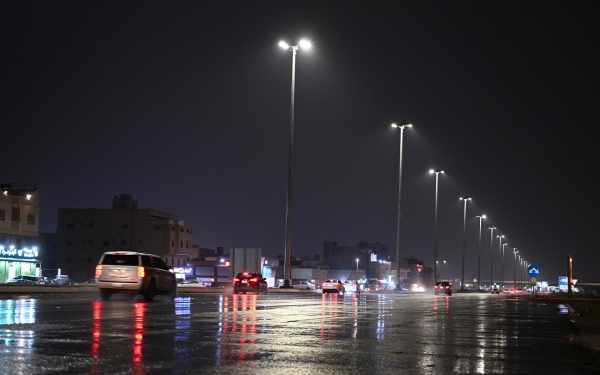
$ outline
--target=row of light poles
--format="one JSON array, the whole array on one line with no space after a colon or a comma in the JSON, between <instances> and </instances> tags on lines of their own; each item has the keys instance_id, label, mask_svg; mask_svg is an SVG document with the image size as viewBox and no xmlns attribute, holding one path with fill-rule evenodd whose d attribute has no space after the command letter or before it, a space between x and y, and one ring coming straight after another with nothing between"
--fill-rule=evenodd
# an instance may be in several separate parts
<instances>
[{"instance_id":1,"label":"row of light poles","mask_svg":"<svg viewBox=\"0 0 600 375\"><path fill-rule=\"evenodd\" d=\"M289 44L283 41L279 43L279 47L292 52L291 98L290 105L290 124L288 170L287 198L286 207L286 224L284 266L284 288L290 288L291 272L290 262L291 256L292 201L293 151L294 116L295 78L296 55L299 49L311 49L311 43L306 40L301 40L296 44ZM392 127L400 129L399 166L398 199L396 263L396 275L397 281L396 289L400 288L400 269L401 215L402 167L403 143L403 133L405 128L409 128L413 126L404 122L398 125L392 123ZM433 170L429 172L436 175L434 231L434 276L437 281L437 218L439 175L444 173L444 170ZM461 289L464 289L464 274L466 250L466 230L467 202L472 199L469 197L460 197L464 202L463 229L463 248L461 282ZM482 219L487 217L483 215L478 215L479 221L479 249L478 272L478 290L481 283L481 237ZM499 235L502 252L502 261L501 282L504 282L504 248L502 244L503 235ZM491 282L493 282L493 253L491 249ZM515 280L516 278L517 248L513 248L515 259ZM495 227L490 227L492 240ZM357 261L357 276L358 274L358 258ZM522 260L523 264L527 265L526 261Z\"/></svg>"}]
</instances>

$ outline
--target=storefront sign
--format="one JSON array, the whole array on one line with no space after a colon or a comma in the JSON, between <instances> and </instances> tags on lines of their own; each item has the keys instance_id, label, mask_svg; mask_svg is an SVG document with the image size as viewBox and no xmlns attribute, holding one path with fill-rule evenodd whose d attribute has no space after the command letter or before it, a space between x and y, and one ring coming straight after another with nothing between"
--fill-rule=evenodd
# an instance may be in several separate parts
<instances>
[{"instance_id":1,"label":"storefront sign","mask_svg":"<svg viewBox=\"0 0 600 375\"><path fill-rule=\"evenodd\" d=\"M0 256L5 257L24 258L28 258L32 259L36 258L39 254L37 248L29 248L17 249L11 246L11 247L7 249L0 245Z\"/></svg>"},{"instance_id":2,"label":"storefront sign","mask_svg":"<svg viewBox=\"0 0 600 375\"><path fill-rule=\"evenodd\" d=\"M177 274L193 275L193 267L174 267L173 270L174 273Z\"/></svg>"}]
</instances>

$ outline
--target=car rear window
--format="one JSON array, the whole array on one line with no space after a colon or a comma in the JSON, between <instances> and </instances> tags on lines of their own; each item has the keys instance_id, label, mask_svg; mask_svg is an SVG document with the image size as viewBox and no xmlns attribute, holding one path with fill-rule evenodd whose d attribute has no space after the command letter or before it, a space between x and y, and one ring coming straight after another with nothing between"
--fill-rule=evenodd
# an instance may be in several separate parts
<instances>
[{"instance_id":1,"label":"car rear window","mask_svg":"<svg viewBox=\"0 0 600 375\"><path fill-rule=\"evenodd\" d=\"M138 266L139 264L138 255L125 255L109 254L105 254L101 265L107 265L130 266Z\"/></svg>"}]
</instances>

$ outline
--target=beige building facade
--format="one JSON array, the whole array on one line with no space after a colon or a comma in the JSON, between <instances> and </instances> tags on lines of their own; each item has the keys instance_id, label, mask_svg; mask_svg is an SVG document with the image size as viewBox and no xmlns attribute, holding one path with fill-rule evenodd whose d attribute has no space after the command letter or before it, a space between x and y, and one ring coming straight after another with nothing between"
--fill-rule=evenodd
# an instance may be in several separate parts
<instances>
[{"instance_id":1,"label":"beige building facade","mask_svg":"<svg viewBox=\"0 0 600 375\"><path fill-rule=\"evenodd\" d=\"M155 254L166 260L167 254L192 254L193 229L185 225L184 221L175 219L174 214L147 208L138 208L138 203L129 194L122 194L113 198L112 208L108 209L87 208L83 209L58 209L57 238L57 264L63 274L69 275L72 280L83 281L93 278L95 267L101 255L107 251L131 251Z\"/></svg>"}]
</instances>

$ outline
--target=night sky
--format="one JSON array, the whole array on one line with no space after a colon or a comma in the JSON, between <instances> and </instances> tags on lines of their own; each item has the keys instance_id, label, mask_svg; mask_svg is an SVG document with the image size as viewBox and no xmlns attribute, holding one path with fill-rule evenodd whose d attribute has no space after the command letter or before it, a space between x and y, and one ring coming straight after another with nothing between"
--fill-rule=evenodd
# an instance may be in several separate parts
<instances>
[{"instance_id":1,"label":"night sky","mask_svg":"<svg viewBox=\"0 0 600 375\"><path fill-rule=\"evenodd\" d=\"M507 248L517 247L527 260L541 266L541 278L556 284L558 275L566 275L567 253L574 256L574 276L582 282L600 282L598 150L600 39L595 1L464 2L200 1L196 2L116 1L35 2L5 1L0 3L2 163L0 182L37 183L41 190L40 231L56 233L57 208L109 208L114 194L131 193L141 207L168 211L194 228L194 242L204 248L261 247L267 257L284 253L292 53L276 46L280 40L311 39L314 48L297 53L292 238L292 256L321 254L325 239L351 246L359 241L382 242L395 254L397 218L399 133L390 123L406 121L415 125L404 132L401 256L415 256L432 267L433 253L435 177L427 173L431 167L445 170L439 181L438 260L448 260L442 276L461 277L463 205L459 197L468 195L466 280L477 277L478 215L487 214L482 235L482 280L490 280L490 224L506 236ZM512 252L506 252L506 279L513 279ZM494 258L499 259L498 240L494 239Z\"/></svg>"}]
</instances>

